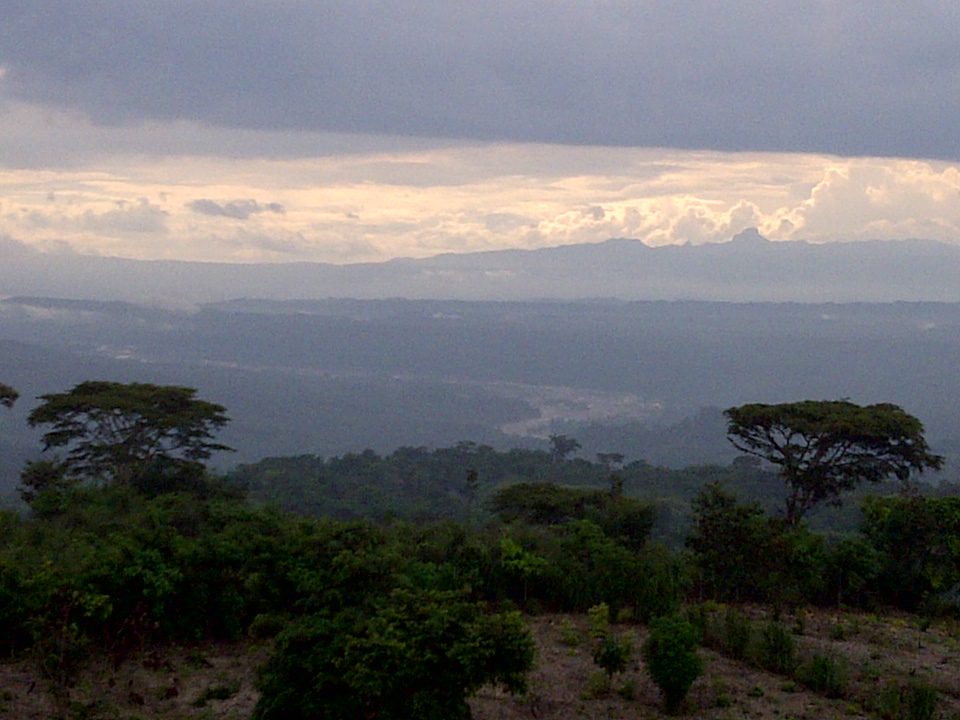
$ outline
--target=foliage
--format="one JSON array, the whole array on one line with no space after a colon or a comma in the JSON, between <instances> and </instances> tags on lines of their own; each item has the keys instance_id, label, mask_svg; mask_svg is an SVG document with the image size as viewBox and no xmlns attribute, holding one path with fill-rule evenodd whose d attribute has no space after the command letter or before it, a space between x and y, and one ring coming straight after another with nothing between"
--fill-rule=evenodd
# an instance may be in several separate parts
<instances>
[{"instance_id":1,"label":"foliage","mask_svg":"<svg viewBox=\"0 0 960 720\"><path fill-rule=\"evenodd\" d=\"M620 493L584 488L570 487L546 483L517 483L499 488L490 499L490 508L506 522L521 520L533 524L556 525L576 520L589 519L601 527L608 536L633 549L641 548L649 537L654 521L655 513L651 504L635 499L623 497Z\"/></svg>"},{"instance_id":2,"label":"foliage","mask_svg":"<svg viewBox=\"0 0 960 720\"><path fill-rule=\"evenodd\" d=\"M848 675L846 663L828 655L820 653L814 653L809 663L800 672L800 678L805 685L811 689L833 699L843 697L846 690Z\"/></svg>"},{"instance_id":3,"label":"foliage","mask_svg":"<svg viewBox=\"0 0 960 720\"><path fill-rule=\"evenodd\" d=\"M567 618L563 618L560 623L559 630L562 644L571 647L577 647L581 642L581 636L575 625Z\"/></svg>"},{"instance_id":4,"label":"foliage","mask_svg":"<svg viewBox=\"0 0 960 720\"><path fill-rule=\"evenodd\" d=\"M547 564L545 559L526 550L510 537L503 537L500 543L500 564L509 577L519 579L523 588L523 600L527 601L528 582L543 572Z\"/></svg>"},{"instance_id":5,"label":"foliage","mask_svg":"<svg viewBox=\"0 0 960 720\"><path fill-rule=\"evenodd\" d=\"M18 392L6 384L0 383L0 407L11 408L19 397Z\"/></svg>"},{"instance_id":6,"label":"foliage","mask_svg":"<svg viewBox=\"0 0 960 720\"><path fill-rule=\"evenodd\" d=\"M841 538L828 548L824 576L829 579L829 596L823 599L835 602L838 607L846 604L864 606L872 602L877 583L884 566L884 555L863 536L847 536Z\"/></svg>"},{"instance_id":7,"label":"foliage","mask_svg":"<svg viewBox=\"0 0 960 720\"><path fill-rule=\"evenodd\" d=\"M58 460L40 459L28 463L21 474L21 485L19 492L22 499L32 509L36 516L43 518L51 517L64 512L69 501L71 490L77 485L77 479L68 477L66 465Z\"/></svg>"},{"instance_id":8,"label":"foliage","mask_svg":"<svg viewBox=\"0 0 960 720\"><path fill-rule=\"evenodd\" d=\"M467 717L466 697L488 682L520 690L534 647L515 612L488 613L521 599L528 608L589 612L598 629L594 660L610 677L630 663L631 645L610 633L609 619L626 616L653 625L643 654L671 712L675 711L702 668L695 648L703 637L779 673L793 674L797 665L793 636L779 623L768 624L752 648L752 624L743 614L729 607L720 633L712 600L691 613L697 627L676 614L696 575L701 596L789 605L893 600L907 606L954 601L960 587L960 499L886 498L865 503L863 535L829 542L806 527L767 516L759 504L741 504L717 482L704 487L694 502L688 555L649 541L655 506L624 494L639 489L638 478L682 477L631 464L612 477L607 468L577 459L555 464L544 451L497 451L467 442L448 449L402 448L386 458L369 451L326 461L310 456L262 463L256 482L285 484L291 472L338 493L357 477L357 487L413 488L411 504L461 492L464 504L498 486L490 503L510 524L345 521L288 515L247 504L231 485L209 475L200 462L218 448L209 434L226 420L222 408L194 399L192 390L86 382L63 396L43 396L47 410L68 395L84 416L89 437L46 441L47 447L66 447L70 454L28 464L21 493L34 512L28 519L0 512L0 641L14 653L30 646L39 671L62 692L87 656L97 647L119 662L139 646L164 641L276 636L278 648L263 677L260 717L364 717L376 706L380 717ZM151 425L160 410L145 399L183 391L201 426L184 447ZM815 657L796 677L825 693L843 692L844 668L828 657ZM689 470L685 480L749 476L761 487L771 475L742 460L737 467ZM577 479L583 485L514 481L523 477ZM79 401L81 387L104 402L95 409ZM96 472L107 483L82 482Z\"/></svg>"},{"instance_id":9,"label":"foliage","mask_svg":"<svg viewBox=\"0 0 960 720\"><path fill-rule=\"evenodd\" d=\"M655 519L655 508L651 503L632 498L626 498L619 494L611 494L604 505L598 508L596 513L589 514L603 529L606 534L621 544L635 551L639 551L649 540Z\"/></svg>"},{"instance_id":10,"label":"foliage","mask_svg":"<svg viewBox=\"0 0 960 720\"><path fill-rule=\"evenodd\" d=\"M692 503L694 525L685 543L692 551L701 574L700 578L704 591L711 597L732 601L757 600L763 596L767 575L766 559L772 540L771 525L761 509L755 504L739 504L733 495L716 483L705 486Z\"/></svg>"},{"instance_id":11,"label":"foliage","mask_svg":"<svg viewBox=\"0 0 960 720\"><path fill-rule=\"evenodd\" d=\"M875 573L877 590L884 601L913 610L924 604L960 609L960 497L929 498L911 497L869 498L863 505L863 533L869 543L879 554L878 567Z\"/></svg>"},{"instance_id":12,"label":"foliage","mask_svg":"<svg viewBox=\"0 0 960 720\"><path fill-rule=\"evenodd\" d=\"M534 645L517 612L488 616L479 605L467 601L460 592L397 588L384 600L365 607L350 607L335 613L322 612L309 616L280 636L277 649L262 674L260 699L254 713L255 720L334 718L344 720L374 715L385 720L439 720L470 717L466 699L485 684L501 684L513 693L525 689L525 674L533 665Z\"/></svg>"},{"instance_id":13,"label":"foliage","mask_svg":"<svg viewBox=\"0 0 960 720\"><path fill-rule=\"evenodd\" d=\"M748 616L733 606L727 608L724 618L723 648L725 653L736 660L745 660L749 654L752 635L752 624Z\"/></svg>"},{"instance_id":14,"label":"foliage","mask_svg":"<svg viewBox=\"0 0 960 720\"><path fill-rule=\"evenodd\" d=\"M70 449L63 462L69 475L107 481L121 485L135 483L149 473L189 470L216 451L229 450L226 446L213 442L213 432L229 422L224 407L195 398L196 391L190 388L139 383L124 384L114 382L90 381L79 384L67 392L41 396L42 403L29 414L28 421L31 426L48 425L52 427L43 436L44 449L65 447Z\"/></svg>"},{"instance_id":15,"label":"foliage","mask_svg":"<svg viewBox=\"0 0 960 720\"><path fill-rule=\"evenodd\" d=\"M661 617L652 624L650 634L642 648L649 674L664 694L664 706L667 713L672 714L678 710L693 683L703 673L703 663L696 651L697 645L697 632L691 624L679 615Z\"/></svg>"},{"instance_id":16,"label":"foliage","mask_svg":"<svg viewBox=\"0 0 960 720\"><path fill-rule=\"evenodd\" d=\"M405 519L419 522L444 518L482 523L491 514L501 514L493 505L495 496L509 489L522 504L504 507L503 520L558 524L577 519L591 519L619 542L638 550L654 536L672 546L682 544L689 528L690 502L705 485L720 482L730 491L756 502L768 514L782 507L787 493L773 472L759 467L759 459L742 456L727 466L695 466L676 470L635 461L617 469L614 477L609 466L580 459L555 464L547 451L518 448L502 451L483 444L460 442L453 446L433 449L404 447L384 455L368 450L327 458L310 455L265 458L256 463L239 466L229 474L230 483L245 488L252 499L303 515L325 516L345 520L367 519L378 520ZM824 506L810 513L810 527L851 532L858 528L859 514L853 506L843 512ZM545 486L540 495L523 489L532 485ZM895 490L891 487L879 487L880 493ZM579 506L580 496L588 501Z\"/></svg>"},{"instance_id":17,"label":"foliage","mask_svg":"<svg viewBox=\"0 0 960 720\"><path fill-rule=\"evenodd\" d=\"M601 641L595 649L592 656L594 661L607 675L611 679L615 674L622 673L628 666L633 654L633 648L629 639L608 633Z\"/></svg>"},{"instance_id":18,"label":"foliage","mask_svg":"<svg viewBox=\"0 0 960 720\"><path fill-rule=\"evenodd\" d=\"M752 404L726 409L728 438L737 449L779 466L781 478L788 488L784 521L792 528L817 504L837 502L841 493L852 489L862 482L877 483L892 475L902 482L907 482L912 472L941 468L944 459L930 452L919 420L892 404L879 404L862 407L848 401L807 401L774 405Z\"/></svg>"},{"instance_id":19,"label":"foliage","mask_svg":"<svg viewBox=\"0 0 960 720\"><path fill-rule=\"evenodd\" d=\"M899 686L893 683L888 684L876 697L874 704L876 713L885 720L932 720L937 717L936 709L939 703L937 691L925 682L917 680L904 687Z\"/></svg>"},{"instance_id":20,"label":"foliage","mask_svg":"<svg viewBox=\"0 0 960 720\"><path fill-rule=\"evenodd\" d=\"M637 555L637 571L630 594L630 607L636 620L647 623L654 618L675 613L690 590L688 559L660 544L650 544Z\"/></svg>"},{"instance_id":21,"label":"foliage","mask_svg":"<svg viewBox=\"0 0 960 720\"><path fill-rule=\"evenodd\" d=\"M548 591L554 595L561 609L581 611L605 602L613 613L626 605L632 605L638 588L633 584L637 576L639 561L638 557L605 535L600 527L586 519L566 525L557 535L557 543L551 564L554 570L553 581Z\"/></svg>"},{"instance_id":22,"label":"foliage","mask_svg":"<svg viewBox=\"0 0 960 720\"><path fill-rule=\"evenodd\" d=\"M915 682L910 685L906 693L906 703L907 709L906 720L933 720L936 716L936 710L938 703L938 696L936 690L925 683Z\"/></svg>"},{"instance_id":23,"label":"foliage","mask_svg":"<svg viewBox=\"0 0 960 720\"><path fill-rule=\"evenodd\" d=\"M611 621L610 614L610 607L605 603L600 603L587 609L587 613L590 629L590 635L594 638L602 638L607 637L610 633L610 625Z\"/></svg>"},{"instance_id":24,"label":"foliage","mask_svg":"<svg viewBox=\"0 0 960 720\"><path fill-rule=\"evenodd\" d=\"M490 509L506 522L521 519L528 523L549 525L560 524L585 517L588 507L602 506L606 501L607 495L604 491L563 486L549 483L517 483L502 487L493 495L489 503Z\"/></svg>"},{"instance_id":25,"label":"foliage","mask_svg":"<svg viewBox=\"0 0 960 720\"><path fill-rule=\"evenodd\" d=\"M768 602L778 606L792 606L817 600L822 595L826 551L822 538L809 532L804 526L794 527L785 526L779 518L768 518L756 504L739 504L734 496L715 483L705 486L693 503L694 524L686 542L693 552L703 593L717 599L738 602L751 601Z\"/></svg>"},{"instance_id":26,"label":"foliage","mask_svg":"<svg viewBox=\"0 0 960 720\"><path fill-rule=\"evenodd\" d=\"M796 643L792 634L786 626L776 621L771 621L763 627L758 650L760 665L769 671L787 675L791 675L796 667Z\"/></svg>"}]
</instances>

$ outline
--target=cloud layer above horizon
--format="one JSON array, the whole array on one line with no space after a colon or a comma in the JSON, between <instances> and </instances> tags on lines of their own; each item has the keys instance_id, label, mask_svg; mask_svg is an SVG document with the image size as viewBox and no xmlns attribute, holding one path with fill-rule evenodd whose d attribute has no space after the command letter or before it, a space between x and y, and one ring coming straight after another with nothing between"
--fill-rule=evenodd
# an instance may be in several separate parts
<instances>
[{"instance_id":1,"label":"cloud layer above horizon","mask_svg":"<svg viewBox=\"0 0 960 720\"><path fill-rule=\"evenodd\" d=\"M89 0L0 0L0 234L31 248L133 257L247 261L316 260L340 262L636 237L650 244L721 241L752 225L772 239L819 241L919 237L960 243L960 134L960 4L925 0L912 4L829 0L683 4L610 0L495 0L485 3L350 0L342 3L238 0Z\"/></svg>"}]
</instances>

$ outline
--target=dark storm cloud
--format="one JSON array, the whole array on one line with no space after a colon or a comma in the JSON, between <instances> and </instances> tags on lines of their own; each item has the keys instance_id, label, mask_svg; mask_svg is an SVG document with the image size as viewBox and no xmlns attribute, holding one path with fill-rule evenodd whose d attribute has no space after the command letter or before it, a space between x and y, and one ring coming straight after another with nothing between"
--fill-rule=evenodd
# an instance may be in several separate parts
<instances>
[{"instance_id":1,"label":"dark storm cloud","mask_svg":"<svg viewBox=\"0 0 960 720\"><path fill-rule=\"evenodd\" d=\"M7 69L0 88L20 99L81 109L103 124L123 124L142 120L188 119L229 127L281 130L292 129L588 144L799 151L960 158L960 135L955 130L960 101L960 3L923 0L908 4L887 0L766 0L677 2L632 0L491 0L487 2L367 0L333 2L226 0L0 0L0 64Z\"/></svg>"},{"instance_id":2,"label":"dark storm cloud","mask_svg":"<svg viewBox=\"0 0 960 720\"><path fill-rule=\"evenodd\" d=\"M219 216L242 220L246 220L252 215L268 212L276 214L282 214L286 211L281 204L275 202L262 204L254 200L238 200L222 204L210 199L199 199L187 203L187 208L197 213L212 216Z\"/></svg>"}]
</instances>

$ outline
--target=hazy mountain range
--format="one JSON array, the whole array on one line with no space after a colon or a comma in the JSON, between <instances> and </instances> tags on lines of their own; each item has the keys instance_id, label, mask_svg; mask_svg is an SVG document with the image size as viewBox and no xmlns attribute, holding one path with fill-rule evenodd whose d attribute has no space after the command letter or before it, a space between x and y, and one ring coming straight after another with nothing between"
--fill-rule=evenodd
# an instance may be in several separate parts
<instances>
[{"instance_id":1,"label":"hazy mountain range","mask_svg":"<svg viewBox=\"0 0 960 720\"><path fill-rule=\"evenodd\" d=\"M139 260L35 252L11 239L0 238L0 296L40 296L85 299L114 299L168 303L202 303L236 298L305 299L344 297L373 299L397 297L428 299L497 300L616 298L627 300L683 299L746 302L852 302L923 301L960 302L960 246L920 240L817 244L767 241L754 230L743 231L728 243L650 248L638 240L612 239L603 243L573 245L537 250L515 250L443 255L421 260L399 259L381 263L342 265L310 263L252 265Z\"/></svg>"}]
</instances>

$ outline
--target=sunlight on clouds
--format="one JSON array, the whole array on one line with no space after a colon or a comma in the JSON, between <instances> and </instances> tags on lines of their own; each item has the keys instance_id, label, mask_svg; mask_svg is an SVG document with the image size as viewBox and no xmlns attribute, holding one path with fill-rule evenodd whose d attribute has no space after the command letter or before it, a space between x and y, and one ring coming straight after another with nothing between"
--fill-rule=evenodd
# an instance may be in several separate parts
<instances>
[{"instance_id":1,"label":"sunlight on clouds","mask_svg":"<svg viewBox=\"0 0 960 720\"><path fill-rule=\"evenodd\" d=\"M813 241L827 241L836 238L839 232L844 239L855 240L918 237L956 243L960 237L960 213L957 208L960 197L960 174L955 167L946 166L939 169L926 162L896 160L882 161L858 160L828 167L808 198L795 208L783 210L775 214L782 220L787 220L793 228L789 238L800 237Z\"/></svg>"},{"instance_id":2,"label":"sunlight on clouds","mask_svg":"<svg viewBox=\"0 0 960 720\"><path fill-rule=\"evenodd\" d=\"M0 173L0 233L45 251L66 244L78 252L152 259L356 262L508 248L535 248L624 237L638 238L650 245L722 242L748 227L757 227L771 240L831 241L919 237L957 243L960 238L960 170L945 163L870 158L852 159L810 155L709 153L646 149L477 144L473 145L291 157L154 156L120 153L91 160L88 169L68 163L58 170L8 169Z\"/></svg>"}]
</instances>

